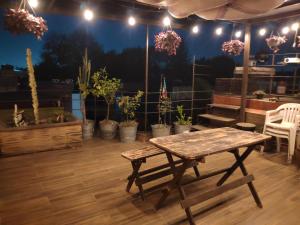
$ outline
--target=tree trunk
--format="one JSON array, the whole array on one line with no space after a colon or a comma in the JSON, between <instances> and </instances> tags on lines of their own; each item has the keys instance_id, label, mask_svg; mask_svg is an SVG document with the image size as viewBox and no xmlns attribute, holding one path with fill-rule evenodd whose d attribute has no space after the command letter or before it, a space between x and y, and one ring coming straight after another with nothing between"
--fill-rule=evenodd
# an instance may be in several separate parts
<instances>
[{"instance_id":1,"label":"tree trunk","mask_svg":"<svg viewBox=\"0 0 300 225\"><path fill-rule=\"evenodd\" d=\"M107 114L106 119L109 120L110 109L110 105L107 101Z\"/></svg>"}]
</instances>

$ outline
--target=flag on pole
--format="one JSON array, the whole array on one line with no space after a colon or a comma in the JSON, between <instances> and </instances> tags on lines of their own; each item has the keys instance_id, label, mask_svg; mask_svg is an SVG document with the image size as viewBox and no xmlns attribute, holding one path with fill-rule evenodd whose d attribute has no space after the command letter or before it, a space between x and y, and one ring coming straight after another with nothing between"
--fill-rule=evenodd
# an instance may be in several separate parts
<instances>
[{"instance_id":1,"label":"flag on pole","mask_svg":"<svg viewBox=\"0 0 300 225\"><path fill-rule=\"evenodd\" d=\"M165 76L162 81L163 83L161 86L160 94L161 98L161 100L167 99L168 98L167 93L166 81Z\"/></svg>"}]
</instances>

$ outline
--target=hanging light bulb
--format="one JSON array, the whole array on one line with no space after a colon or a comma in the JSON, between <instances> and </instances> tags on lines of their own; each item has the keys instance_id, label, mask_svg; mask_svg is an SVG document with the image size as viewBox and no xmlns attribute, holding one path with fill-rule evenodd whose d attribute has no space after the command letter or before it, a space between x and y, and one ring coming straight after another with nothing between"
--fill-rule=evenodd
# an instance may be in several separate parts
<instances>
[{"instance_id":1,"label":"hanging light bulb","mask_svg":"<svg viewBox=\"0 0 300 225\"><path fill-rule=\"evenodd\" d=\"M37 8L39 3L38 4L38 0L28 0L28 5L29 3L30 7L35 8Z\"/></svg>"},{"instance_id":2,"label":"hanging light bulb","mask_svg":"<svg viewBox=\"0 0 300 225\"><path fill-rule=\"evenodd\" d=\"M218 27L215 31L216 35L220 36L223 32L223 31L222 27Z\"/></svg>"},{"instance_id":3,"label":"hanging light bulb","mask_svg":"<svg viewBox=\"0 0 300 225\"><path fill-rule=\"evenodd\" d=\"M94 16L94 15L93 11L89 9L85 9L83 15L85 20L89 21L93 20Z\"/></svg>"},{"instance_id":4,"label":"hanging light bulb","mask_svg":"<svg viewBox=\"0 0 300 225\"><path fill-rule=\"evenodd\" d=\"M288 34L290 30L289 27L285 26L287 27L283 27L282 30L283 35L284 34Z\"/></svg>"},{"instance_id":5,"label":"hanging light bulb","mask_svg":"<svg viewBox=\"0 0 300 225\"><path fill-rule=\"evenodd\" d=\"M163 25L166 26L170 26L171 25L171 21L169 17L167 15L163 20Z\"/></svg>"},{"instance_id":6,"label":"hanging light bulb","mask_svg":"<svg viewBox=\"0 0 300 225\"><path fill-rule=\"evenodd\" d=\"M293 23L291 27L292 30L297 31L299 28L299 23L297 22L295 23Z\"/></svg>"},{"instance_id":7,"label":"hanging light bulb","mask_svg":"<svg viewBox=\"0 0 300 225\"><path fill-rule=\"evenodd\" d=\"M132 16L131 15L128 19L128 23L130 26L134 26L136 23L136 19Z\"/></svg>"},{"instance_id":8,"label":"hanging light bulb","mask_svg":"<svg viewBox=\"0 0 300 225\"><path fill-rule=\"evenodd\" d=\"M236 38L240 38L242 35L242 31L237 31L235 34L235 36Z\"/></svg>"},{"instance_id":9,"label":"hanging light bulb","mask_svg":"<svg viewBox=\"0 0 300 225\"><path fill-rule=\"evenodd\" d=\"M259 31L259 35L261 36L265 36L265 35L267 31L265 28L261 28Z\"/></svg>"},{"instance_id":10,"label":"hanging light bulb","mask_svg":"<svg viewBox=\"0 0 300 225\"><path fill-rule=\"evenodd\" d=\"M193 26L192 31L195 35L196 34L199 32L199 27L200 26L197 25Z\"/></svg>"}]
</instances>

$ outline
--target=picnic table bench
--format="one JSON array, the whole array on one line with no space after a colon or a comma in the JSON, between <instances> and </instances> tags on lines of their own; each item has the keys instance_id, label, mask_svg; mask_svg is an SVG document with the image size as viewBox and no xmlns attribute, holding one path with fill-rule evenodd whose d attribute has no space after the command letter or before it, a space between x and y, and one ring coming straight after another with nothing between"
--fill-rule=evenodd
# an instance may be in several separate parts
<instances>
[{"instance_id":1,"label":"picnic table bench","mask_svg":"<svg viewBox=\"0 0 300 225\"><path fill-rule=\"evenodd\" d=\"M241 186L247 184L254 199L258 207L262 208L262 204L260 199L253 184L254 176L249 174L243 162L249 156L256 146L271 138L270 136L236 129L227 127L221 128L193 132L157 138L150 139L150 142L159 148L165 151L173 173L173 180L168 184L167 188L162 191L162 195L156 206L157 210L161 207L173 189L177 189L179 192L181 200L181 205L185 211L190 224L194 225L195 224L193 216L191 211L191 207L223 193ZM200 158L222 153L229 152L233 154L236 161L229 167L221 169L215 171L195 178L185 183L182 179L187 168ZM220 174L224 174L217 183L217 187L202 193L197 193L187 196L183 187L188 184L218 175ZM239 167L240 168L244 177L223 185L226 181ZM173 156L177 156L183 160L183 165L180 167L176 166L173 159ZM246 147L248 148L240 155L239 148Z\"/></svg>"},{"instance_id":2,"label":"picnic table bench","mask_svg":"<svg viewBox=\"0 0 300 225\"><path fill-rule=\"evenodd\" d=\"M144 201L144 195L146 192L150 192L166 185L169 181L152 187L144 191L143 184L144 184L169 175L172 174L172 170L170 168L170 164L168 163L153 167L146 170L140 171L141 165L146 162L146 159L166 153L162 150L152 145L148 145L150 146L145 146L140 148L129 150L122 153L121 152L121 156L130 161L132 166L132 173L128 177L128 181L126 191L129 192L134 182L139 190L139 194ZM197 166L197 164L193 164L192 166L196 175L196 176L200 176ZM184 163L182 159L173 162L175 165Z\"/></svg>"}]
</instances>

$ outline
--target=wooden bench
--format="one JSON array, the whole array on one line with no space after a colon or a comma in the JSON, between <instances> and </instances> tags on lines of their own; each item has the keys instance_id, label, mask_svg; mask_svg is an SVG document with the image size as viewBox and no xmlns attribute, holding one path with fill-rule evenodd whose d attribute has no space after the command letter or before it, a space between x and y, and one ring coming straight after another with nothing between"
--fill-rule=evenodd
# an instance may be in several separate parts
<instances>
[{"instance_id":1,"label":"wooden bench","mask_svg":"<svg viewBox=\"0 0 300 225\"><path fill-rule=\"evenodd\" d=\"M221 104L214 103L212 104L208 104L209 107L214 108L219 108L231 110L238 111L240 110L240 106L233 105Z\"/></svg>"},{"instance_id":2,"label":"wooden bench","mask_svg":"<svg viewBox=\"0 0 300 225\"><path fill-rule=\"evenodd\" d=\"M209 120L213 120L219 122L226 123L226 124L235 122L235 119L227 117L220 116L211 114L199 114L198 117L201 118L207 119Z\"/></svg>"},{"instance_id":3,"label":"wooden bench","mask_svg":"<svg viewBox=\"0 0 300 225\"><path fill-rule=\"evenodd\" d=\"M152 187L144 191L143 184L144 184L155 180L172 174L171 168L169 163L168 163L145 170L141 171L140 170L142 163L146 163L146 159L149 158L160 155L165 153L164 151L154 146L150 145L137 149L130 150L122 153L121 156L130 161L133 169L131 175L128 176L128 181L126 191L129 192L134 182L137 186L139 190L139 194L144 201L144 195L146 192L150 192L157 189L162 187L168 184L170 182L165 182L161 184ZM197 177L201 175L198 170L197 165L193 165L194 171ZM180 159L174 162L177 165L182 164L182 160Z\"/></svg>"}]
</instances>

